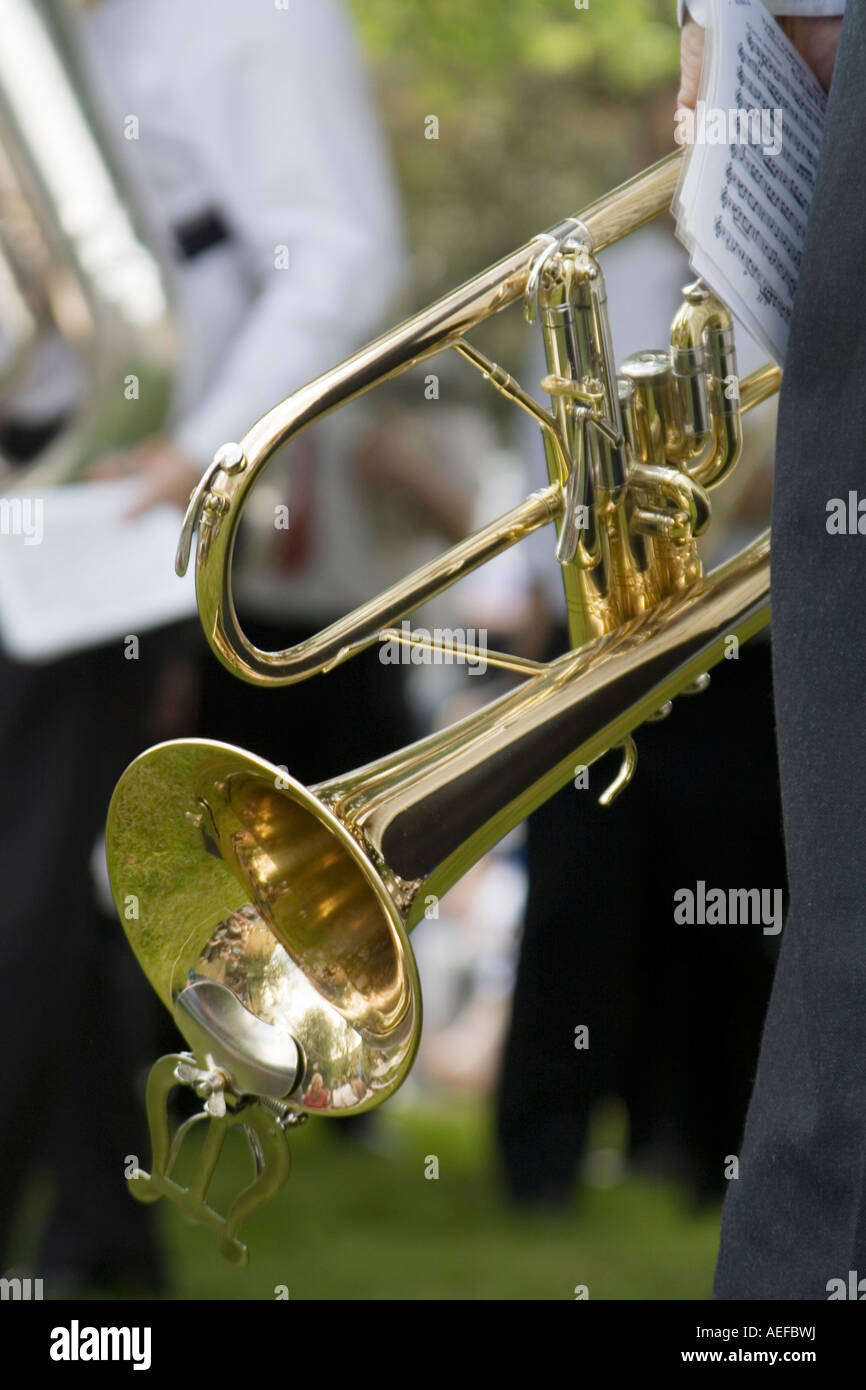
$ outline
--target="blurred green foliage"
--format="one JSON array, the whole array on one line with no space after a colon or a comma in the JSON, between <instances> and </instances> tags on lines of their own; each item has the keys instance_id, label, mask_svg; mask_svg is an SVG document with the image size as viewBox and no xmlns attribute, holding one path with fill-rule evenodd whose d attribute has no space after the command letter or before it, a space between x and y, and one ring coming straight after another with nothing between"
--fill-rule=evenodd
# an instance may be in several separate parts
<instances>
[{"instance_id":1,"label":"blurred green foliage","mask_svg":"<svg viewBox=\"0 0 866 1390\"><path fill-rule=\"evenodd\" d=\"M411 272L404 308L412 311L452 288L548 226L578 212L594 198L673 149L673 116L680 55L673 0L589 0L585 10L566 0L347 0L360 31L403 199ZM473 335L490 355L519 373L527 351L527 330L518 312L502 315ZM468 369L459 369L452 387L481 402L506 426L506 412ZM413 393L406 378L394 388L396 395ZM431 116L438 120L438 139L428 138Z\"/></svg>"},{"instance_id":2,"label":"blurred green foliage","mask_svg":"<svg viewBox=\"0 0 866 1390\"><path fill-rule=\"evenodd\" d=\"M642 94L658 81L672 76L676 68L674 6L667 0L590 0L585 9L569 0L435 0L422 6L407 5L406 0L351 0L369 51L378 57L398 57L411 63L420 94L448 103L461 103L470 84L476 89L497 89L519 70L545 75L567 73L585 79L592 89L630 96Z\"/></svg>"},{"instance_id":3,"label":"blurred green foliage","mask_svg":"<svg viewBox=\"0 0 866 1390\"><path fill-rule=\"evenodd\" d=\"M385 125L394 152L404 199L415 273L412 297L416 304L449 287L547 225L579 210L586 202L673 147L673 108L678 70L678 43L674 0L590 0L585 10L569 0L429 0L424 5L398 0L349 0L369 57ZM438 140L425 138L425 120L438 117Z\"/></svg>"}]
</instances>

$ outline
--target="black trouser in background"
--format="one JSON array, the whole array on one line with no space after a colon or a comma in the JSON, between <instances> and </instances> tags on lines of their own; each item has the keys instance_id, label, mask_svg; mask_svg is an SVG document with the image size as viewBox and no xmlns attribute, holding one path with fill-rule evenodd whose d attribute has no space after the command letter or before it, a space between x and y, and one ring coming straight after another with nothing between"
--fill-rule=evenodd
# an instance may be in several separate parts
<instances>
[{"instance_id":1,"label":"black trouser in background","mask_svg":"<svg viewBox=\"0 0 866 1390\"><path fill-rule=\"evenodd\" d=\"M270 689L251 686L228 673L208 651L203 652L200 671L202 688L200 730L203 736L235 744L279 766L285 766L291 776L308 785L352 769L395 750L419 737L406 701L402 667L381 664L378 643L331 672L285 688ZM241 616L241 623L250 640L264 650L280 650L296 644L335 619L312 621L302 629Z\"/></svg>"},{"instance_id":2,"label":"black trouser in background","mask_svg":"<svg viewBox=\"0 0 866 1390\"><path fill-rule=\"evenodd\" d=\"M776 714L791 906L784 932L742 1152L739 1181L730 1185L724 1215L715 1296L726 1299L827 1299L829 1280L866 1275L866 654L866 535L827 533L827 501L866 495L866 329L863 312L866 181L860 176L866 117L866 11L863 4L848 4L826 119L823 151L792 324L780 406L773 516L772 588Z\"/></svg>"},{"instance_id":3,"label":"black trouser in background","mask_svg":"<svg viewBox=\"0 0 866 1390\"><path fill-rule=\"evenodd\" d=\"M0 762L4 795L0 818L3 968L0 972L0 1053L3 1079L0 1112L0 1261L8 1268L8 1237L26 1178L39 1166L51 1174L54 1207L35 1273L45 1278L46 1297L61 1291L56 1279L69 1278L74 1288L126 1276L155 1285L160 1275L150 1211L129 1198L124 1177L125 1156L134 1153L146 1163L149 1153L135 1073L153 1056L155 1020L160 1010L130 951L119 923L110 921L95 905L90 861L115 781L146 740L145 718L162 658L165 634L142 634L139 660L125 660L123 641L41 666L24 666L0 656Z\"/></svg>"},{"instance_id":4,"label":"black trouser in background","mask_svg":"<svg viewBox=\"0 0 866 1390\"><path fill-rule=\"evenodd\" d=\"M596 799L618 770L620 754L611 754L589 770L589 789L567 787L535 812L528 822L529 895L513 1006L499 1089L496 1126L507 1185L515 1200L559 1204L568 1199L585 1140L591 1109L599 1099L617 1093L629 1107L632 1150L659 1159L668 1175L686 1178L698 1195L722 1192L726 1158L738 1149L770 982L775 941L757 925L681 925L674 922L675 892L704 880L709 887L784 888L784 866L771 705L769 643L755 642L715 668L708 692L678 699L668 720L638 730L638 764L634 781L607 810ZM588 1028L588 1047L575 1047L575 1028Z\"/></svg>"}]
</instances>

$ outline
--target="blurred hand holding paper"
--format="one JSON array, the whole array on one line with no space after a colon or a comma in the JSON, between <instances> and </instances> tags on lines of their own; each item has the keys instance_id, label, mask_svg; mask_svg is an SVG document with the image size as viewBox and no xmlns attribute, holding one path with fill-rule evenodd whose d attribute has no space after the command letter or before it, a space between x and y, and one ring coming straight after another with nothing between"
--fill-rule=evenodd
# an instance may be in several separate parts
<instances>
[{"instance_id":1,"label":"blurred hand holding paper","mask_svg":"<svg viewBox=\"0 0 866 1390\"><path fill-rule=\"evenodd\" d=\"M8 493L0 499L0 639L8 655L23 662L47 661L190 616L196 611L193 574L181 580L175 574L173 560L182 518L177 508L160 506L130 520L126 515L140 485L133 479L67 485L41 495Z\"/></svg>"}]
</instances>

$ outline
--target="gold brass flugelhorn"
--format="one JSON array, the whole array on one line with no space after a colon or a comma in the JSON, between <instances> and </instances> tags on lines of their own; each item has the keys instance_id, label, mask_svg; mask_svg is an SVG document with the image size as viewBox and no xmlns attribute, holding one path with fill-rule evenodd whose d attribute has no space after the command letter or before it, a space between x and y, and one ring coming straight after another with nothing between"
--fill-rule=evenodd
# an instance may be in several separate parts
<instances>
[{"instance_id":1,"label":"gold brass flugelhorn","mask_svg":"<svg viewBox=\"0 0 866 1390\"><path fill-rule=\"evenodd\" d=\"M241 1219L283 1181L289 1168L284 1132L308 1115L345 1116L369 1109L394 1092L411 1068L422 1020L419 981L408 937L430 894L441 896L481 855L575 774L617 745L624 749L623 769L603 801L624 787L634 767L633 731L682 691L699 689L733 637L744 641L768 622L769 538L767 533L735 559L704 576L695 544L711 518L707 491L735 465L741 449L741 414L778 389L779 371L771 365L739 382L729 313L701 282L688 287L667 350L636 353L615 369L598 251L670 207L681 158L675 154L525 246L276 406L238 444L223 447L192 498L179 548L178 569L184 570L197 527L197 591L205 634L222 662L246 681L281 686L326 671L382 638L438 645L392 628L396 620L538 527L554 522L574 650L548 665L485 652L486 659L525 673L526 681L459 723L363 768L308 789L251 753L204 740L166 742L141 756L119 781L108 816L107 851L116 906L140 963L192 1049L156 1063L149 1082L148 1105L154 1149L150 1174L137 1169L130 1186L143 1201L169 1194L193 1217L213 1224L229 1259L247 1259L236 1232ZM445 348L453 348L502 394L532 415L542 431L550 482L512 511L321 633L284 652L260 652L240 630L231 595L231 558L238 518L250 488L273 452L319 417ZM546 349L548 410L466 340L466 333L483 320L519 300L540 323ZM170 1142L165 1117L166 1094L179 1080L194 1087L205 1101L206 1137L194 1183L184 1189L171 1175L180 1139ZM223 1218L207 1204L207 1189L227 1127L245 1125L257 1162L257 1178Z\"/></svg>"}]
</instances>

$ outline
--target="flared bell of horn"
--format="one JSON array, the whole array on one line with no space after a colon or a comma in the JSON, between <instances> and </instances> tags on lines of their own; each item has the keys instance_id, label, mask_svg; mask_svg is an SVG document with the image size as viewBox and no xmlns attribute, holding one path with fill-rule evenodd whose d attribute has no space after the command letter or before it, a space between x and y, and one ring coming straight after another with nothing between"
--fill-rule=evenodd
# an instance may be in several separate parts
<instances>
[{"instance_id":1,"label":"flared bell of horn","mask_svg":"<svg viewBox=\"0 0 866 1390\"><path fill-rule=\"evenodd\" d=\"M746 640L769 621L769 534L687 591L575 653L569 653L464 721L375 763L309 789L253 754L205 740L161 744L134 761L117 786L107 820L107 854L117 908L139 962L203 1067L220 1068L237 1094L277 1098L293 1110L335 1116L367 1110L396 1090L412 1064L421 1025L420 986L408 935L431 895L440 896L490 847L585 765L592 764L730 651L730 639Z\"/></svg>"},{"instance_id":2,"label":"flared bell of horn","mask_svg":"<svg viewBox=\"0 0 866 1390\"><path fill-rule=\"evenodd\" d=\"M119 911L142 966L202 1063L208 1050L239 1090L279 1097L289 1092L308 1110L358 1110L393 1090L411 1062L419 1030L419 987L402 917L381 876L360 845L317 796L273 766L238 749L207 741L177 741L156 747L137 759L119 784L110 808L107 838L110 872ZM212 987L229 991L252 1018L288 1035L297 1050L297 1074L285 1085L268 1039Z\"/></svg>"}]
</instances>

